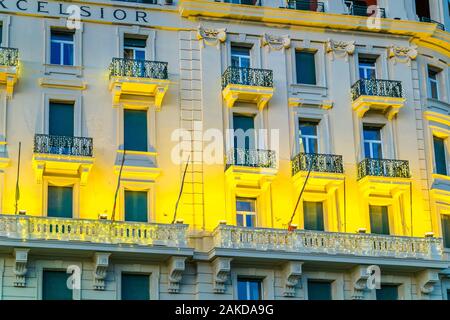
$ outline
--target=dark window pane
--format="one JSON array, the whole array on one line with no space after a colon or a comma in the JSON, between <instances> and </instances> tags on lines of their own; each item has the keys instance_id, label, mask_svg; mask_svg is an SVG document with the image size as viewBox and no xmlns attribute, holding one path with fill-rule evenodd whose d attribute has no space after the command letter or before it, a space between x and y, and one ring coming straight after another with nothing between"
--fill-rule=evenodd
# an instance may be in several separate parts
<instances>
[{"instance_id":1,"label":"dark window pane","mask_svg":"<svg viewBox=\"0 0 450 320\"><path fill-rule=\"evenodd\" d=\"M382 284L381 289L376 290L376 299L379 300L398 300L398 286L396 285L383 285Z\"/></svg>"},{"instance_id":2,"label":"dark window pane","mask_svg":"<svg viewBox=\"0 0 450 320\"><path fill-rule=\"evenodd\" d=\"M318 122L306 121L301 120L299 123L300 130L302 135L317 135L317 130Z\"/></svg>"},{"instance_id":3,"label":"dark window pane","mask_svg":"<svg viewBox=\"0 0 450 320\"><path fill-rule=\"evenodd\" d=\"M233 67L238 67L249 68L250 66L250 48L244 47L240 47L232 46L231 51L231 63Z\"/></svg>"},{"instance_id":4,"label":"dark window pane","mask_svg":"<svg viewBox=\"0 0 450 320\"><path fill-rule=\"evenodd\" d=\"M389 224L388 207L384 206L374 206L370 205L369 207L370 213L370 217L371 233L375 234L388 235L390 234L389 228Z\"/></svg>"},{"instance_id":5,"label":"dark window pane","mask_svg":"<svg viewBox=\"0 0 450 320\"><path fill-rule=\"evenodd\" d=\"M50 63L53 64L61 64L61 44L52 42L50 50L51 50L50 55Z\"/></svg>"},{"instance_id":6,"label":"dark window pane","mask_svg":"<svg viewBox=\"0 0 450 320\"><path fill-rule=\"evenodd\" d=\"M239 139L239 134L235 134L234 140L234 144L235 148L250 149L251 145L250 137L254 137L254 132L248 130L254 130L254 118L251 116L240 115L234 114L233 117L233 127L235 132L240 129L242 130L245 135L245 143L242 137ZM243 143L245 145L240 145ZM242 132L239 133L242 134Z\"/></svg>"},{"instance_id":7,"label":"dark window pane","mask_svg":"<svg viewBox=\"0 0 450 320\"><path fill-rule=\"evenodd\" d=\"M450 302L450 290L447 290L447 300L449 300ZM449 6L450 6L450 2L449 1ZM450 9L449 7L449 12L450 10Z\"/></svg>"},{"instance_id":8,"label":"dark window pane","mask_svg":"<svg viewBox=\"0 0 450 320\"><path fill-rule=\"evenodd\" d=\"M147 191L131 191L125 190L125 221L140 222L148 222L148 210Z\"/></svg>"},{"instance_id":9,"label":"dark window pane","mask_svg":"<svg viewBox=\"0 0 450 320\"><path fill-rule=\"evenodd\" d=\"M73 48L73 44L64 44L63 48L64 60L64 65L68 65L70 66L74 65Z\"/></svg>"},{"instance_id":10,"label":"dark window pane","mask_svg":"<svg viewBox=\"0 0 450 320\"><path fill-rule=\"evenodd\" d=\"M140 151L148 151L147 136L147 111L137 110L124 110L124 146L125 150Z\"/></svg>"},{"instance_id":11,"label":"dark window pane","mask_svg":"<svg viewBox=\"0 0 450 320\"><path fill-rule=\"evenodd\" d=\"M68 277L71 276L64 271L53 271L43 270L42 289L42 300L73 300L73 292L68 288L67 283Z\"/></svg>"},{"instance_id":12,"label":"dark window pane","mask_svg":"<svg viewBox=\"0 0 450 320\"><path fill-rule=\"evenodd\" d=\"M261 290L261 280L253 279L238 279L238 300L260 300L262 299Z\"/></svg>"},{"instance_id":13,"label":"dark window pane","mask_svg":"<svg viewBox=\"0 0 450 320\"><path fill-rule=\"evenodd\" d=\"M121 300L150 300L149 291L149 284L150 280L148 275L126 274L124 272L121 276Z\"/></svg>"},{"instance_id":14,"label":"dark window pane","mask_svg":"<svg viewBox=\"0 0 450 320\"><path fill-rule=\"evenodd\" d=\"M304 230L324 231L323 202L315 202L303 201L304 215Z\"/></svg>"},{"instance_id":15,"label":"dark window pane","mask_svg":"<svg viewBox=\"0 0 450 320\"><path fill-rule=\"evenodd\" d=\"M48 210L47 214L49 217L72 218L73 214L73 187L48 186L48 206L47 210Z\"/></svg>"},{"instance_id":16,"label":"dark window pane","mask_svg":"<svg viewBox=\"0 0 450 320\"><path fill-rule=\"evenodd\" d=\"M450 216L448 215L443 215L441 219L442 221L442 235L444 242L444 244L446 248L450 248Z\"/></svg>"},{"instance_id":17,"label":"dark window pane","mask_svg":"<svg viewBox=\"0 0 450 320\"><path fill-rule=\"evenodd\" d=\"M125 38L124 39L124 46L127 47L144 48L146 47L146 39L132 38L127 37Z\"/></svg>"},{"instance_id":18,"label":"dark window pane","mask_svg":"<svg viewBox=\"0 0 450 320\"><path fill-rule=\"evenodd\" d=\"M49 105L49 135L70 136L74 136L74 105L66 103L59 103L51 102Z\"/></svg>"},{"instance_id":19,"label":"dark window pane","mask_svg":"<svg viewBox=\"0 0 450 320\"><path fill-rule=\"evenodd\" d=\"M380 128L368 127L365 126L363 130L364 134L364 139L367 140L376 140L380 141L381 139L381 135Z\"/></svg>"},{"instance_id":20,"label":"dark window pane","mask_svg":"<svg viewBox=\"0 0 450 320\"><path fill-rule=\"evenodd\" d=\"M298 51L296 54L296 65L297 83L315 85L316 83L315 55L315 53Z\"/></svg>"},{"instance_id":21,"label":"dark window pane","mask_svg":"<svg viewBox=\"0 0 450 320\"><path fill-rule=\"evenodd\" d=\"M308 280L308 300L332 300L332 294L331 283L329 282L316 281L312 280Z\"/></svg>"},{"instance_id":22,"label":"dark window pane","mask_svg":"<svg viewBox=\"0 0 450 320\"><path fill-rule=\"evenodd\" d=\"M73 42L74 38L74 34L71 32L66 32L52 31L51 34L51 40L65 41L72 42Z\"/></svg>"},{"instance_id":23,"label":"dark window pane","mask_svg":"<svg viewBox=\"0 0 450 320\"><path fill-rule=\"evenodd\" d=\"M51 64L70 65L74 65L74 33L70 32L56 31L51 31L51 41L50 62Z\"/></svg>"},{"instance_id":24,"label":"dark window pane","mask_svg":"<svg viewBox=\"0 0 450 320\"><path fill-rule=\"evenodd\" d=\"M436 173L439 174L443 175L447 175L447 167L445 144L445 140L441 138L434 136L433 139L436 168Z\"/></svg>"}]
</instances>

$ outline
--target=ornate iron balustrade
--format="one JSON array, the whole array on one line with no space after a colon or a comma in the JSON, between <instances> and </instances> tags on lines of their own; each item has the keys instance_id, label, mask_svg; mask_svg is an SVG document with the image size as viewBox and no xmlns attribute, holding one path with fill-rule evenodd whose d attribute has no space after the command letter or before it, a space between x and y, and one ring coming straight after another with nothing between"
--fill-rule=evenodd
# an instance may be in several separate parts
<instances>
[{"instance_id":1,"label":"ornate iron balustrade","mask_svg":"<svg viewBox=\"0 0 450 320\"><path fill-rule=\"evenodd\" d=\"M250 150L242 148L236 148L230 150L227 155L226 169L233 165L250 167L271 168L276 168L276 155L275 151L269 150Z\"/></svg>"},{"instance_id":2,"label":"ornate iron balustrade","mask_svg":"<svg viewBox=\"0 0 450 320\"><path fill-rule=\"evenodd\" d=\"M361 96L365 95L370 96L390 97L395 98L403 98L403 90L401 81L388 80L372 79L360 79L352 86L351 90L352 100L354 101Z\"/></svg>"},{"instance_id":3,"label":"ornate iron balustrade","mask_svg":"<svg viewBox=\"0 0 450 320\"><path fill-rule=\"evenodd\" d=\"M368 257L386 257L441 260L443 255L443 244L441 238L425 238L390 236L367 234L336 233L315 231L297 230L290 232L286 230L278 229L249 228L224 225L220 225L213 231L214 246L218 248L259 250L264 251L282 251L296 253L309 253L334 255L339 254Z\"/></svg>"},{"instance_id":4,"label":"ornate iron balustrade","mask_svg":"<svg viewBox=\"0 0 450 320\"><path fill-rule=\"evenodd\" d=\"M14 67L18 66L18 49L12 48L10 48L0 47L0 65L3 66L7 66Z\"/></svg>"},{"instance_id":5,"label":"ornate iron balustrade","mask_svg":"<svg viewBox=\"0 0 450 320\"><path fill-rule=\"evenodd\" d=\"M181 224L162 224L144 223L116 222L104 220L93 220L71 219L9 215L0 215L0 237L23 240L48 240L77 241L93 243L110 244L127 244L148 246L149 245L162 245L172 247L187 247L187 239L186 234L188 226Z\"/></svg>"},{"instance_id":6,"label":"ornate iron balustrade","mask_svg":"<svg viewBox=\"0 0 450 320\"><path fill-rule=\"evenodd\" d=\"M110 77L114 76L127 77L135 77L155 79L165 80L168 79L168 62L151 61L121 58L113 58L113 59L110 65Z\"/></svg>"},{"instance_id":7,"label":"ornate iron balustrade","mask_svg":"<svg viewBox=\"0 0 450 320\"><path fill-rule=\"evenodd\" d=\"M431 19L427 17L420 17L420 21L423 22L429 23L433 23L437 25L437 27L443 31L445 31L445 25L437 21Z\"/></svg>"},{"instance_id":8,"label":"ornate iron balustrade","mask_svg":"<svg viewBox=\"0 0 450 320\"><path fill-rule=\"evenodd\" d=\"M235 4L248 5L259 6L261 5L260 0L215 0L215 2L233 3Z\"/></svg>"},{"instance_id":9,"label":"ornate iron balustrade","mask_svg":"<svg viewBox=\"0 0 450 320\"><path fill-rule=\"evenodd\" d=\"M367 176L376 176L398 178L410 178L409 162L405 160L376 159L365 159L359 163L358 168L358 180L359 180Z\"/></svg>"},{"instance_id":10,"label":"ornate iron balustrade","mask_svg":"<svg viewBox=\"0 0 450 320\"><path fill-rule=\"evenodd\" d=\"M264 69L258 69L239 67L228 67L222 76L222 88L225 88L228 84L245 85L250 86L269 87L273 87L273 71Z\"/></svg>"},{"instance_id":11,"label":"ornate iron balustrade","mask_svg":"<svg viewBox=\"0 0 450 320\"><path fill-rule=\"evenodd\" d=\"M296 174L301 171L309 171L311 165L311 171L317 172L330 173L343 173L343 163L342 156L338 155L322 154L312 154L300 153L293 158L292 163L292 177Z\"/></svg>"},{"instance_id":12,"label":"ornate iron balustrade","mask_svg":"<svg viewBox=\"0 0 450 320\"><path fill-rule=\"evenodd\" d=\"M74 137L64 136L59 136L40 134L36 134L34 141L34 153L44 154L48 154L65 155L72 156L93 157L93 138Z\"/></svg>"},{"instance_id":13,"label":"ornate iron balustrade","mask_svg":"<svg viewBox=\"0 0 450 320\"><path fill-rule=\"evenodd\" d=\"M325 12L325 7L323 2L316 1L312 0L288 0L288 6L286 6L290 9L302 10L320 12Z\"/></svg>"}]
</instances>

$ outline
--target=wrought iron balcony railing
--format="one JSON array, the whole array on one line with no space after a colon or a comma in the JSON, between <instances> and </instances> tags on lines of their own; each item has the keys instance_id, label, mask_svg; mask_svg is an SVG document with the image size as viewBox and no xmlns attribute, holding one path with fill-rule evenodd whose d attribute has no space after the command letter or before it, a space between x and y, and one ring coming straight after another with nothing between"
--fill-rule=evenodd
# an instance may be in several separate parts
<instances>
[{"instance_id":1,"label":"wrought iron balcony railing","mask_svg":"<svg viewBox=\"0 0 450 320\"><path fill-rule=\"evenodd\" d=\"M164 80L168 79L168 63L166 62L153 61L122 58L113 58L113 59L110 65L110 77L114 76L125 77L135 77Z\"/></svg>"},{"instance_id":2,"label":"wrought iron balcony railing","mask_svg":"<svg viewBox=\"0 0 450 320\"><path fill-rule=\"evenodd\" d=\"M348 9L348 13L349 15L360 16L377 16L381 18L386 18L386 14L385 9L377 6L376 11L373 12L371 9L371 6L357 5L352 1L348 1L344 2L346 3Z\"/></svg>"},{"instance_id":3,"label":"wrought iron balcony railing","mask_svg":"<svg viewBox=\"0 0 450 320\"><path fill-rule=\"evenodd\" d=\"M264 69L258 69L239 67L228 67L222 76L222 88L225 88L228 84L243 85L251 86L268 87L273 87L273 71Z\"/></svg>"},{"instance_id":4,"label":"wrought iron balcony railing","mask_svg":"<svg viewBox=\"0 0 450 320\"><path fill-rule=\"evenodd\" d=\"M336 233L315 231L297 230L292 232L280 229L252 228L238 227L226 225L219 225L213 233L215 247L222 248L244 250L279 251L297 253L307 253L337 255L337 254L368 257L386 257L437 260L443 259L443 244L441 238L426 238L390 236L367 234Z\"/></svg>"},{"instance_id":5,"label":"wrought iron balcony railing","mask_svg":"<svg viewBox=\"0 0 450 320\"><path fill-rule=\"evenodd\" d=\"M445 31L445 25L437 21L431 19L427 17L420 17L420 21L423 22L429 23L433 23L437 25L437 27L443 31Z\"/></svg>"},{"instance_id":6,"label":"wrought iron balcony railing","mask_svg":"<svg viewBox=\"0 0 450 320\"><path fill-rule=\"evenodd\" d=\"M343 163L342 156L338 155L322 154L314 154L300 153L293 158L292 163L292 177L296 174L301 171L309 171L310 167L312 171L316 172L331 173L343 173Z\"/></svg>"},{"instance_id":7,"label":"wrought iron balcony railing","mask_svg":"<svg viewBox=\"0 0 450 320\"><path fill-rule=\"evenodd\" d=\"M76 137L62 136L58 136L42 134L36 134L34 141L34 153L45 154L66 155L70 156L93 157L93 138Z\"/></svg>"},{"instance_id":8,"label":"wrought iron balcony railing","mask_svg":"<svg viewBox=\"0 0 450 320\"><path fill-rule=\"evenodd\" d=\"M288 8L291 9L302 10L319 12L323 12L325 11L325 7L323 2L320 2L316 0L288 0Z\"/></svg>"},{"instance_id":9,"label":"wrought iron balcony railing","mask_svg":"<svg viewBox=\"0 0 450 320\"><path fill-rule=\"evenodd\" d=\"M125 222L102 220L65 219L61 218L38 217L14 215L0 215L0 237L22 240L50 240L73 241L101 244L128 244L148 246L149 245L161 245L173 247L187 247L187 239L186 234L188 225L179 224L163 224L143 223Z\"/></svg>"},{"instance_id":10,"label":"wrought iron balcony railing","mask_svg":"<svg viewBox=\"0 0 450 320\"><path fill-rule=\"evenodd\" d=\"M360 79L353 85L351 89L352 99L354 101L361 96L377 96L382 97L403 98L403 90L401 81L388 80L372 79Z\"/></svg>"},{"instance_id":11,"label":"wrought iron balcony railing","mask_svg":"<svg viewBox=\"0 0 450 320\"><path fill-rule=\"evenodd\" d=\"M0 47L0 66L3 66L14 67L18 65L18 49L12 48L10 48Z\"/></svg>"},{"instance_id":12,"label":"wrought iron balcony railing","mask_svg":"<svg viewBox=\"0 0 450 320\"><path fill-rule=\"evenodd\" d=\"M230 3L246 5L260 6L261 5L261 1L259 0L215 0L215 2L219 2Z\"/></svg>"},{"instance_id":13,"label":"wrought iron balcony railing","mask_svg":"<svg viewBox=\"0 0 450 320\"><path fill-rule=\"evenodd\" d=\"M358 180L359 180L367 176L391 177L394 178L410 178L409 162L405 160L376 159L365 159L358 164Z\"/></svg>"},{"instance_id":14,"label":"wrought iron balcony railing","mask_svg":"<svg viewBox=\"0 0 450 320\"><path fill-rule=\"evenodd\" d=\"M226 169L233 165L240 166L250 167L269 168L276 168L276 155L275 151L269 150L250 150L242 148L237 148L229 150L227 154L227 158Z\"/></svg>"}]
</instances>

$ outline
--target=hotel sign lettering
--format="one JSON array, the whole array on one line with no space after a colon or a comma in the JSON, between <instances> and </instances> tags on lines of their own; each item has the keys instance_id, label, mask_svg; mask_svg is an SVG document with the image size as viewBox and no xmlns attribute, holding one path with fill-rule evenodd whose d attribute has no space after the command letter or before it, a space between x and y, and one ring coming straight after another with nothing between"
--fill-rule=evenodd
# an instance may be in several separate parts
<instances>
[{"instance_id":1,"label":"hotel sign lettering","mask_svg":"<svg viewBox=\"0 0 450 320\"><path fill-rule=\"evenodd\" d=\"M111 22L131 24L138 24L145 25L149 24L150 18L149 12L144 9L135 9L127 7L110 6L106 5L102 6L101 4L93 5L78 4L73 2L67 3L48 1L26 0L0 0L0 13L11 13L55 17L70 18L73 11L73 6L79 8L78 12L82 20Z\"/></svg>"}]
</instances>

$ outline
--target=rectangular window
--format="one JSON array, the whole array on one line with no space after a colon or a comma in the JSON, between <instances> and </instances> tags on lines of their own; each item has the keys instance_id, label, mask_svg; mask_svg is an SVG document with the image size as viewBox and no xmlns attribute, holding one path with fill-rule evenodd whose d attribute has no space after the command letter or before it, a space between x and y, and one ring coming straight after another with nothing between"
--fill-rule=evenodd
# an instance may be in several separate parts
<instances>
[{"instance_id":1,"label":"rectangular window","mask_svg":"<svg viewBox=\"0 0 450 320\"><path fill-rule=\"evenodd\" d=\"M253 148L255 141L252 141L255 136L254 127L254 116L245 115L237 114L233 114L233 128L235 132L234 143L234 147L237 148L244 149L248 150Z\"/></svg>"},{"instance_id":2,"label":"rectangular window","mask_svg":"<svg viewBox=\"0 0 450 320\"><path fill-rule=\"evenodd\" d=\"M442 228L442 236L444 241L444 245L446 248L450 248L450 215L443 215L441 216Z\"/></svg>"},{"instance_id":3,"label":"rectangular window","mask_svg":"<svg viewBox=\"0 0 450 320\"><path fill-rule=\"evenodd\" d=\"M74 103L49 102L49 135L66 136L73 137L74 133Z\"/></svg>"},{"instance_id":4,"label":"rectangular window","mask_svg":"<svg viewBox=\"0 0 450 320\"><path fill-rule=\"evenodd\" d=\"M66 187L56 186L48 186L47 213L47 217L69 218L73 217L73 186Z\"/></svg>"},{"instance_id":5,"label":"rectangular window","mask_svg":"<svg viewBox=\"0 0 450 320\"><path fill-rule=\"evenodd\" d=\"M369 126L364 126L363 129L364 148L365 158L378 159L382 159L382 147L381 132L381 128L377 127Z\"/></svg>"},{"instance_id":6,"label":"rectangular window","mask_svg":"<svg viewBox=\"0 0 450 320\"><path fill-rule=\"evenodd\" d=\"M257 279L238 279L238 300L262 300L262 281Z\"/></svg>"},{"instance_id":7,"label":"rectangular window","mask_svg":"<svg viewBox=\"0 0 450 320\"><path fill-rule=\"evenodd\" d=\"M446 153L445 146L445 140L442 138L438 138L440 137L433 136L434 153L436 168L436 172L437 174L446 175L448 174L447 169Z\"/></svg>"},{"instance_id":8,"label":"rectangular window","mask_svg":"<svg viewBox=\"0 0 450 320\"><path fill-rule=\"evenodd\" d=\"M145 51L147 39L143 38L125 37L124 40L124 58L128 59L145 60Z\"/></svg>"},{"instance_id":9,"label":"rectangular window","mask_svg":"<svg viewBox=\"0 0 450 320\"><path fill-rule=\"evenodd\" d=\"M148 151L147 132L147 111L143 110L133 110L126 109L124 112L124 149L132 151L141 151L145 152Z\"/></svg>"},{"instance_id":10,"label":"rectangular window","mask_svg":"<svg viewBox=\"0 0 450 320\"><path fill-rule=\"evenodd\" d=\"M51 45L50 54L50 63L58 65L74 66L74 32L51 30L51 40L50 47Z\"/></svg>"},{"instance_id":11,"label":"rectangular window","mask_svg":"<svg viewBox=\"0 0 450 320\"><path fill-rule=\"evenodd\" d=\"M303 201L304 223L304 229L306 230L321 231L325 231L324 225L323 204L322 202L317 202Z\"/></svg>"},{"instance_id":12,"label":"rectangular window","mask_svg":"<svg viewBox=\"0 0 450 320\"><path fill-rule=\"evenodd\" d=\"M150 300L149 289L149 285L150 279L149 275L133 274L122 273L121 278L121 300Z\"/></svg>"},{"instance_id":13,"label":"rectangular window","mask_svg":"<svg viewBox=\"0 0 450 320\"><path fill-rule=\"evenodd\" d=\"M434 69L429 66L428 69L428 84L429 98L435 99L438 100L439 98L439 82L438 78L440 72L435 69Z\"/></svg>"},{"instance_id":14,"label":"rectangular window","mask_svg":"<svg viewBox=\"0 0 450 320\"><path fill-rule=\"evenodd\" d=\"M307 284L308 286L307 291L308 289L308 300L332 300L332 286L331 282L312 280L308 280Z\"/></svg>"},{"instance_id":15,"label":"rectangular window","mask_svg":"<svg viewBox=\"0 0 450 320\"><path fill-rule=\"evenodd\" d=\"M375 79L376 77L376 59L372 58L368 58L360 57L359 60L359 75L360 79Z\"/></svg>"},{"instance_id":16,"label":"rectangular window","mask_svg":"<svg viewBox=\"0 0 450 320\"><path fill-rule=\"evenodd\" d=\"M296 69L297 83L303 84L316 85L316 76L315 57L315 53L311 52L301 51L297 51L295 55L296 55Z\"/></svg>"},{"instance_id":17,"label":"rectangular window","mask_svg":"<svg viewBox=\"0 0 450 320\"><path fill-rule=\"evenodd\" d=\"M125 190L125 221L136 222L148 222L148 192L144 191L133 191Z\"/></svg>"},{"instance_id":18,"label":"rectangular window","mask_svg":"<svg viewBox=\"0 0 450 320\"><path fill-rule=\"evenodd\" d=\"M300 147L300 151L305 153L318 154L318 128L319 122L317 121L303 120L299 120L299 125L300 141L299 139Z\"/></svg>"},{"instance_id":19,"label":"rectangular window","mask_svg":"<svg viewBox=\"0 0 450 320\"><path fill-rule=\"evenodd\" d=\"M72 290L68 288L67 283L68 278L69 274L64 271L57 271L43 270L42 287L42 300L73 300L73 294Z\"/></svg>"},{"instance_id":20,"label":"rectangular window","mask_svg":"<svg viewBox=\"0 0 450 320\"><path fill-rule=\"evenodd\" d=\"M247 227L251 228L256 227L256 199L241 198L236 199L236 209L237 217L236 215L237 226L243 227Z\"/></svg>"},{"instance_id":21,"label":"rectangular window","mask_svg":"<svg viewBox=\"0 0 450 320\"><path fill-rule=\"evenodd\" d=\"M449 300L450 302L450 290L447 290L447 300ZM449 1L449 6L450 6L450 2ZM450 9L449 7L449 12L450 10Z\"/></svg>"},{"instance_id":22,"label":"rectangular window","mask_svg":"<svg viewBox=\"0 0 450 320\"><path fill-rule=\"evenodd\" d=\"M233 67L237 67L250 68L250 48L247 47L233 46L231 48L231 64Z\"/></svg>"},{"instance_id":23,"label":"rectangular window","mask_svg":"<svg viewBox=\"0 0 450 320\"><path fill-rule=\"evenodd\" d=\"M382 285L381 288L376 290L376 299L379 300L398 300L398 286L396 285Z\"/></svg>"},{"instance_id":24,"label":"rectangular window","mask_svg":"<svg viewBox=\"0 0 450 320\"><path fill-rule=\"evenodd\" d=\"M370 221L371 233L376 234L385 235L389 235L390 233L389 223L388 208L387 206L376 206L370 205L369 207L370 217Z\"/></svg>"}]
</instances>

